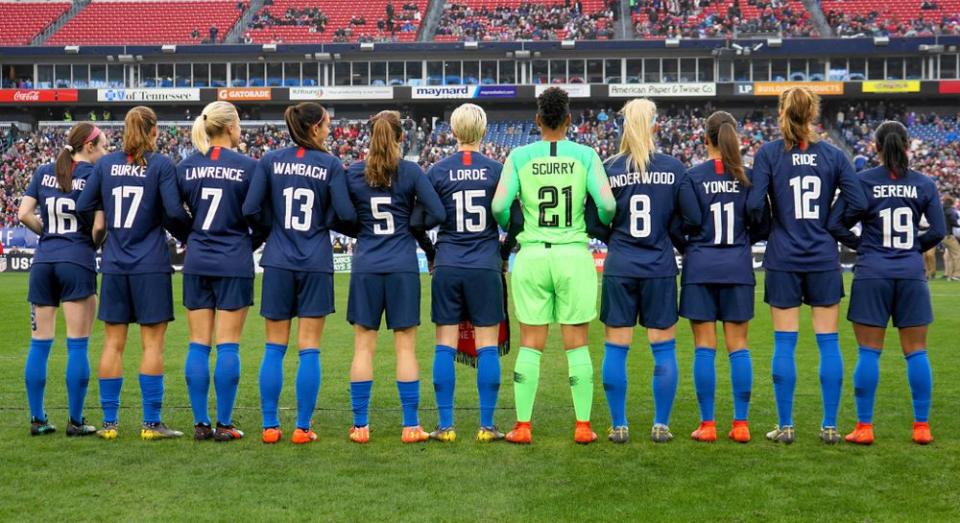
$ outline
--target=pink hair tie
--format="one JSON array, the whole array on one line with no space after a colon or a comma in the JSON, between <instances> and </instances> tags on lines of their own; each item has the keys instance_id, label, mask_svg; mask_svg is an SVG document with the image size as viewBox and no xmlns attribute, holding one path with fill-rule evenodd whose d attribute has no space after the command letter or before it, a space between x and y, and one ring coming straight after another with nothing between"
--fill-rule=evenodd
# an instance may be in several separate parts
<instances>
[{"instance_id":1,"label":"pink hair tie","mask_svg":"<svg viewBox=\"0 0 960 523\"><path fill-rule=\"evenodd\" d=\"M87 143L92 142L97 139L101 133L101 131L98 127L94 126L93 130L91 132L85 140L84 143Z\"/></svg>"}]
</instances>

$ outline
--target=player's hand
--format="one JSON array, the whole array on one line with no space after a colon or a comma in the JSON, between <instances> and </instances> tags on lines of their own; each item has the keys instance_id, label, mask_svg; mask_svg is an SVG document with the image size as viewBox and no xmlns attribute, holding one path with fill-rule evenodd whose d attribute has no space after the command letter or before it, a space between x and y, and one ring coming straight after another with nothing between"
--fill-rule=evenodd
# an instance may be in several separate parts
<instances>
[{"instance_id":1,"label":"player's hand","mask_svg":"<svg viewBox=\"0 0 960 523\"><path fill-rule=\"evenodd\" d=\"M428 271L431 276L434 274L435 264L434 260L430 260L429 262L428 260Z\"/></svg>"},{"instance_id":2,"label":"player's hand","mask_svg":"<svg viewBox=\"0 0 960 523\"><path fill-rule=\"evenodd\" d=\"M507 259L502 261L502 271L503 273L507 273L509 269L509 259Z\"/></svg>"}]
</instances>

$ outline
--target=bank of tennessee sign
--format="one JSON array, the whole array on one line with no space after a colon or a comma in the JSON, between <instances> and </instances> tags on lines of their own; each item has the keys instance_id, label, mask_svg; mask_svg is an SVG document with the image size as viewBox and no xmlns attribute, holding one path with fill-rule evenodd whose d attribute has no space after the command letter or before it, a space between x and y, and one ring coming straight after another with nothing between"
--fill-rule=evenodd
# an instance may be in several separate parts
<instances>
[{"instance_id":1,"label":"bank of tennessee sign","mask_svg":"<svg viewBox=\"0 0 960 523\"><path fill-rule=\"evenodd\" d=\"M200 90L196 88L157 88L153 89L97 89L97 99L101 102L177 102L200 101Z\"/></svg>"}]
</instances>

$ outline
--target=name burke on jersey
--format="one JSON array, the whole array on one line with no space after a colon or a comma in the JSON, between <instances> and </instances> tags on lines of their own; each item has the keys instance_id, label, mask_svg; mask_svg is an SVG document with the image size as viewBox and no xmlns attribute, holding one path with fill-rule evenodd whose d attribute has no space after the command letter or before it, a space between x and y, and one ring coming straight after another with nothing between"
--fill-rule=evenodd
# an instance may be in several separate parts
<instances>
[{"instance_id":1,"label":"name burke on jersey","mask_svg":"<svg viewBox=\"0 0 960 523\"><path fill-rule=\"evenodd\" d=\"M112 164L111 166L110 175L120 177L137 177L146 178L146 166L127 164Z\"/></svg>"},{"instance_id":2,"label":"name burke on jersey","mask_svg":"<svg viewBox=\"0 0 960 523\"><path fill-rule=\"evenodd\" d=\"M675 174L671 172L645 172L641 173L635 172L628 172L609 176L609 181L612 188L617 188L629 185L644 184L659 184L672 185L675 181Z\"/></svg>"}]
</instances>

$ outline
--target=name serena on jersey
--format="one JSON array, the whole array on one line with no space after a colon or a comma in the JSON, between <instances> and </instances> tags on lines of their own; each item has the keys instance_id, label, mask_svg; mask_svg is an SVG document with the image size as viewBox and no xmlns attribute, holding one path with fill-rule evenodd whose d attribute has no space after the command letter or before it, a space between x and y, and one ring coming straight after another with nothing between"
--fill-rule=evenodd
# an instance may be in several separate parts
<instances>
[{"instance_id":1,"label":"name serena on jersey","mask_svg":"<svg viewBox=\"0 0 960 523\"><path fill-rule=\"evenodd\" d=\"M610 176L609 181L612 188L617 188L629 185L644 184L658 184L671 185L675 183L675 173L671 172L645 172L641 173L635 172L629 172Z\"/></svg>"},{"instance_id":2,"label":"name serena on jersey","mask_svg":"<svg viewBox=\"0 0 960 523\"><path fill-rule=\"evenodd\" d=\"M236 182L243 182L243 169L218 166L202 166L187 169L185 177L186 181L200 180L205 179L226 180Z\"/></svg>"},{"instance_id":3,"label":"name serena on jersey","mask_svg":"<svg viewBox=\"0 0 960 523\"><path fill-rule=\"evenodd\" d=\"M56 176L50 175L44 175L40 182L41 185L48 188L60 189L60 185L57 181ZM72 181L72 191L80 191L84 190L86 179L78 179L74 178Z\"/></svg>"},{"instance_id":4,"label":"name serena on jersey","mask_svg":"<svg viewBox=\"0 0 960 523\"><path fill-rule=\"evenodd\" d=\"M302 176L319 180L326 180L328 175L328 169L324 167L302 163L273 162L273 173L277 175Z\"/></svg>"},{"instance_id":5,"label":"name serena on jersey","mask_svg":"<svg viewBox=\"0 0 960 523\"><path fill-rule=\"evenodd\" d=\"M897 197L918 199L917 187L912 185L877 185L873 187L873 192L872 197L877 198Z\"/></svg>"}]
</instances>

